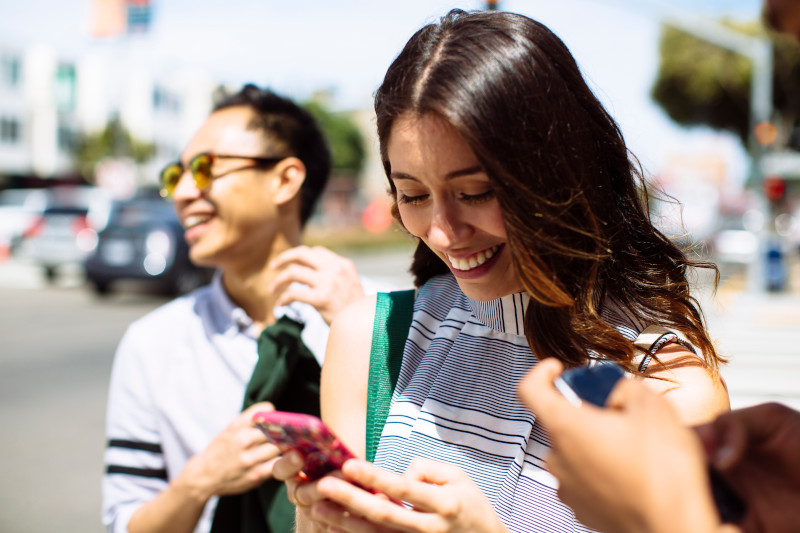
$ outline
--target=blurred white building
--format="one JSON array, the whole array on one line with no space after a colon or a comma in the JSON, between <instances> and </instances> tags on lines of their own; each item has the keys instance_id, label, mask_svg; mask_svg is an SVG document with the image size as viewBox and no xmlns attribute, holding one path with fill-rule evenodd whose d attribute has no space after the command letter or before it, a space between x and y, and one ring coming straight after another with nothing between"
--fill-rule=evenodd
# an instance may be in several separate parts
<instances>
[{"instance_id":1,"label":"blurred white building","mask_svg":"<svg viewBox=\"0 0 800 533\"><path fill-rule=\"evenodd\" d=\"M99 46L79 58L63 57L56 48L48 45L35 45L22 49L0 43L0 177L25 177L56 178L74 174L75 170L72 151L81 134L101 132L110 120L118 118L135 139L156 145L156 155L145 167L136 170L136 184L156 183L157 169L177 155L192 133L206 117L212 105L212 96L217 85L206 73L194 70L183 70L160 76L148 69L146 61L136 62L135 49L128 46Z\"/></svg>"}]
</instances>

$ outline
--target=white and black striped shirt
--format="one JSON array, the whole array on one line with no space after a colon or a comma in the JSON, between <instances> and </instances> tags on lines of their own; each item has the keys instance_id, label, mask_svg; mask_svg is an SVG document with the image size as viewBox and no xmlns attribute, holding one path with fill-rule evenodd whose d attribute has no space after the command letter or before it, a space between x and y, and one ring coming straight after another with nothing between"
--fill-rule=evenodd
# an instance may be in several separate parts
<instances>
[{"instance_id":1,"label":"white and black striped shirt","mask_svg":"<svg viewBox=\"0 0 800 533\"><path fill-rule=\"evenodd\" d=\"M514 294L486 302L472 300L463 295L453 275L447 274L432 279L418 290L410 333L405 346L401 371L392 399L389 415L378 446L375 463L395 472L404 472L413 458L420 457L444 461L461 467L482 490L503 522L512 531L570 532L589 531L556 496L557 482L545 469L543 459L549 446L548 437L534 415L519 400L516 392L519 381L537 362L524 336L523 317L529 298L526 294ZM644 326L638 322L615 310L603 316L631 341Z\"/></svg>"}]
</instances>

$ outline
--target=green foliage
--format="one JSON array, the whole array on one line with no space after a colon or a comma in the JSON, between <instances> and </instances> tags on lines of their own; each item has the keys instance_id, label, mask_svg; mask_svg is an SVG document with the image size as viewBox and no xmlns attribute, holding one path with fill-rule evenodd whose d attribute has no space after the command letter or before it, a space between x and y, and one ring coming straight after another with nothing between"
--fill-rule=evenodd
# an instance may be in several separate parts
<instances>
[{"instance_id":1,"label":"green foliage","mask_svg":"<svg viewBox=\"0 0 800 533\"><path fill-rule=\"evenodd\" d=\"M333 168L356 176L360 173L364 165L365 155L364 139L358 127L351 117L343 113L331 113L318 100L314 100L303 105L318 121L331 147Z\"/></svg>"},{"instance_id":2,"label":"green foliage","mask_svg":"<svg viewBox=\"0 0 800 533\"><path fill-rule=\"evenodd\" d=\"M96 133L86 134L79 139L73 153L79 172L87 179L92 178L97 163L107 158L127 158L132 160L137 164L146 163L155 153L155 145L135 139L124 127L117 117L108 122L103 130Z\"/></svg>"},{"instance_id":3,"label":"green foliage","mask_svg":"<svg viewBox=\"0 0 800 533\"><path fill-rule=\"evenodd\" d=\"M673 120L682 125L704 125L733 132L746 142L749 133L751 64L749 59L714 45L690 34L669 26L663 26L660 43L660 65L658 75L651 92L651 96ZM774 53L773 105L783 124L791 125L796 124L800 115L800 47L791 40L777 35L773 37ZM763 30L758 22L746 24L725 24L746 35L755 35Z\"/></svg>"}]
</instances>

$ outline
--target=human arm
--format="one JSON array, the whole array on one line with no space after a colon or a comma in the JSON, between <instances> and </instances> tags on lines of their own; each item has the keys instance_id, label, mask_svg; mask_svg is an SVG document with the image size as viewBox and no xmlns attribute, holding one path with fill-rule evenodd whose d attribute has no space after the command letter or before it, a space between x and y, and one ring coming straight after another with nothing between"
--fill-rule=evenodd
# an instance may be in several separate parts
<instances>
[{"instance_id":1,"label":"human arm","mask_svg":"<svg viewBox=\"0 0 800 533\"><path fill-rule=\"evenodd\" d=\"M303 531L333 527L349 531L505 531L487 498L460 468L440 462L416 459L403 475L394 474L362 460L348 460L341 472L312 483L295 483L288 481L290 497L298 501L298 530ZM334 322L323 372L323 418L357 454L363 456L364 450L366 418L366 385L368 354L371 342L366 342L354 352L353 339L366 337L370 341L375 302L374 297L366 307L348 318L352 308L345 309ZM355 395L340 392L328 395L337 385L352 388L354 354L362 351L365 356L356 358L366 364L356 372L365 379L356 381L359 392ZM343 330L342 361L347 364L339 365L332 349ZM277 472L289 461L296 461L295 470L302 464L298 456L288 454L276 466L276 477L284 477ZM358 403L342 409L341 399L349 396ZM397 504L398 499L415 506L410 509ZM367 315L366 326L360 329L358 325ZM347 427L354 422L357 435ZM349 442L345 434L354 434L353 441ZM340 321L346 322L345 330L340 329Z\"/></svg>"},{"instance_id":2,"label":"human arm","mask_svg":"<svg viewBox=\"0 0 800 533\"><path fill-rule=\"evenodd\" d=\"M190 458L183 470L153 499L144 503L132 516L127 528L130 533L140 533L169 532L173 533L190 532L194 530L206 504L211 497L245 492L259 485L271 477L273 465L279 453L278 449L267 441L262 432L253 426L252 419L255 412L274 409L271 404L264 402L252 406L238 416L200 453Z\"/></svg>"},{"instance_id":3,"label":"human arm","mask_svg":"<svg viewBox=\"0 0 800 533\"><path fill-rule=\"evenodd\" d=\"M357 457L365 457L367 385L369 370L369 363L376 299L374 295L354 302L342 309L331 325L326 354L321 376L321 413L323 421ZM297 509L297 532L315 531L319 524L315 525L305 504L311 504L322 499L314 490L316 483L307 483L298 476L303 461L297 453L290 453L281 458L276 465L276 477L286 482L288 494L291 500L300 485L307 486L309 500L303 499Z\"/></svg>"},{"instance_id":4,"label":"human arm","mask_svg":"<svg viewBox=\"0 0 800 533\"><path fill-rule=\"evenodd\" d=\"M747 510L741 525L744 532L759 531L782 532L796 531L800 520L800 508L797 504L800 500L800 412L774 402L740 409L724 414L712 423L697 428L709 459L728 480L747 503Z\"/></svg>"},{"instance_id":5,"label":"human arm","mask_svg":"<svg viewBox=\"0 0 800 533\"><path fill-rule=\"evenodd\" d=\"M664 396L672 405L680 421L686 425L695 425L711 421L719 415L730 410L728 393L724 382L719 375L713 375L701 358L678 343L669 343L656 352L653 360L644 374L644 383L652 390Z\"/></svg>"},{"instance_id":6,"label":"human arm","mask_svg":"<svg viewBox=\"0 0 800 533\"><path fill-rule=\"evenodd\" d=\"M107 471L103 478L103 521L109 531L120 532L147 530L192 531L200 519L203 524L209 519L210 508L205 508L207 498L196 490L188 493L186 479L191 480L191 469L202 463L198 456L211 457L211 452L226 453L218 447L223 437L217 437L215 446L207 446L213 439L191 422L198 410L195 406L187 411L181 409L193 405L199 397L184 395L180 385L167 385L175 382L169 376L175 373L175 366L167 355L174 347L155 334L153 324L163 322L161 314L135 323L128 329L117 350L111 375L107 413L107 432L108 446L105 457ZM234 397L229 406L222 409L219 417L211 415L221 427L226 419L236 418L236 401ZM250 433L263 446L272 449L258 430ZM181 412L180 419L166 416L166 412L174 412ZM262 404L254 409L271 409L270 404ZM178 432L179 419L187 422ZM187 453L197 456L187 461Z\"/></svg>"},{"instance_id":7,"label":"human arm","mask_svg":"<svg viewBox=\"0 0 800 533\"><path fill-rule=\"evenodd\" d=\"M681 531L705 533L737 530L732 526L721 526L712 500L706 466L699 440L681 422L671 405L637 380L621 379L610 395L605 409L584 403L581 407L572 406L555 388L554 381L564 368L558 360L544 359L521 382L519 392L523 400L544 424L551 438L552 448L546 460L551 473L559 480L559 497L574 510L578 519L595 529L625 533L655 533Z\"/></svg>"},{"instance_id":8,"label":"human arm","mask_svg":"<svg viewBox=\"0 0 800 533\"><path fill-rule=\"evenodd\" d=\"M359 300L365 296L358 273L353 262L321 246L310 247L298 246L284 252L270 262L269 269L278 272L269 287L270 292L279 293L277 305L287 305L294 301L304 302L313 306L320 314L327 324L331 324L336 314L348 304Z\"/></svg>"}]
</instances>

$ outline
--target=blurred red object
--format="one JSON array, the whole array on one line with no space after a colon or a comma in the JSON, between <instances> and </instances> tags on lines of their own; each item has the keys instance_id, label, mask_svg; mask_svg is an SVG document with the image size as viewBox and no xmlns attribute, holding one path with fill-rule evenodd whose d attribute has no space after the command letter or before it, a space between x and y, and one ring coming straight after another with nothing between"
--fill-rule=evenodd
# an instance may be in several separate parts
<instances>
[{"instance_id":1,"label":"blurred red object","mask_svg":"<svg viewBox=\"0 0 800 533\"><path fill-rule=\"evenodd\" d=\"M766 176L763 181L764 193L767 199L772 202L779 202L785 197L786 191L786 182L781 176L770 175L772 176Z\"/></svg>"}]
</instances>

